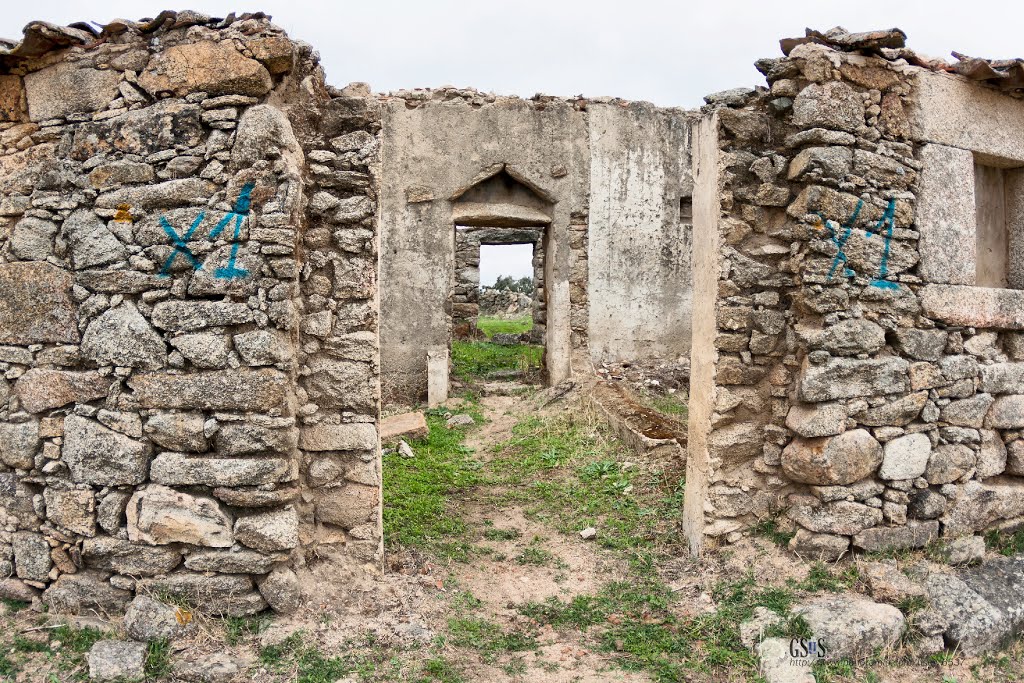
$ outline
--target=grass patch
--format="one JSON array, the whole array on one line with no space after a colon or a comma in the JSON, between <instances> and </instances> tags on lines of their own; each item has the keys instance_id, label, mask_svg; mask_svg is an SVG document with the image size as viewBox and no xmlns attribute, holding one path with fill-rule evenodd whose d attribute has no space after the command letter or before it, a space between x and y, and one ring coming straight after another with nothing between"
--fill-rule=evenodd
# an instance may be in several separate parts
<instances>
[{"instance_id":1,"label":"grass patch","mask_svg":"<svg viewBox=\"0 0 1024 683\"><path fill-rule=\"evenodd\" d=\"M501 654L534 650L538 647L536 638L528 634L514 631L506 632L498 625L481 618L469 617L448 619L448 642L455 646L473 649L479 652L483 661L491 663Z\"/></svg>"},{"instance_id":2,"label":"grass patch","mask_svg":"<svg viewBox=\"0 0 1024 683\"><path fill-rule=\"evenodd\" d=\"M514 426L511 438L495 446L493 459L486 465L484 473L487 483L497 488L494 502L498 505L520 503L529 518L551 524L562 533L573 534L592 526L600 529L596 543L607 549L651 550L657 546L668 550L680 543L677 528L682 506L682 482L664 474L623 466L628 451L610 434L606 426L591 423L584 415L566 414L552 418L528 417Z\"/></svg>"},{"instance_id":3,"label":"grass patch","mask_svg":"<svg viewBox=\"0 0 1024 683\"><path fill-rule=\"evenodd\" d=\"M853 664L847 660L840 660L828 661L822 660L814 663L813 668L813 673L815 677L816 683L837 683L838 680L847 679L851 679L855 674L855 668Z\"/></svg>"},{"instance_id":4,"label":"grass patch","mask_svg":"<svg viewBox=\"0 0 1024 683\"><path fill-rule=\"evenodd\" d=\"M663 395L655 395L647 398L648 405L654 410L663 414L678 418L682 421L686 421L688 414L688 403L676 394L665 394Z\"/></svg>"},{"instance_id":5,"label":"grass patch","mask_svg":"<svg viewBox=\"0 0 1024 683\"><path fill-rule=\"evenodd\" d=\"M515 318L501 318L490 316L479 316L477 319L477 327L487 338L491 338L495 334L521 334L530 331L533 327L532 313Z\"/></svg>"},{"instance_id":6,"label":"grass patch","mask_svg":"<svg viewBox=\"0 0 1024 683\"><path fill-rule=\"evenodd\" d=\"M552 553L541 548L535 547L527 547L515 559L518 564L525 565L543 566L549 564L554 558Z\"/></svg>"},{"instance_id":7,"label":"grass patch","mask_svg":"<svg viewBox=\"0 0 1024 683\"><path fill-rule=\"evenodd\" d=\"M468 527L460 517L449 510L452 499L479 482L478 463L472 457L471 451L463 445L465 435L462 430L446 428L443 414L433 411L427 414L429 436L410 444L416 454L416 458L406 459L393 452L383 457L383 495L388 504L384 506L384 533L388 542L402 546L426 549L457 558L468 554L468 544L463 539Z\"/></svg>"},{"instance_id":8,"label":"grass patch","mask_svg":"<svg viewBox=\"0 0 1024 683\"><path fill-rule=\"evenodd\" d=\"M516 371L526 374L534 373L540 370L544 348L538 345L520 344L504 346L487 342L463 341L452 341L451 354L453 373L459 380L466 381L488 377L494 373L508 371Z\"/></svg>"},{"instance_id":9,"label":"grass patch","mask_svg":"<svg viewBox=\"0 0 1024 683\"><path fill-rule=\"evenodd\" d=\"M995 530L989 532L984 537L987 549L998 553L1005 556L1012 556L1017 554L1024 553L1024 529L1021 529L1012 534L1001 533Z\"/></svg>"},{"instance_id":10,"label":"grass patch","mask_svg":"<svg viewBox=\"0 0 1024 683\"><path fill-rule=\"evenodd\" d=\"M17 612L25 609L29 607L30 603L22 601L4 598L0 600L9 612Z\"/></svg>"},{"instance_id":11,"label":"grass patch","mask_svg":"<svg viewBox=\"0 0 1024 683\"><path fill-rule=\"evenodd\" d=\"M789 585L795 589L810 592L841 592L851 589L859 579L859 571L855 565L851 565L835 573L821 562L815 562L810 568L807 578L799 582L789 580Z\"/></svg>"},{"instance_id":12,"label":"grass patch","mask_svg":"<svg viewBox=\"0 0 1024 683\"><path fill-rule=\"evenodd\" d=\"M521 532L517 529L512 528L508 529L492 528L486 528L483 533L483 537L487 540L494 541L508 541L515 540L521 537Z\"/></svg>"},{"instance_id":13,"label":"grass patch","mask_svg":"<svg viewBox=\"0 0 1024 683\"><path fill-rule=\"evenodd\" d=\"M372 636L367 636L361 641L351 640L344 643L345 654L329 658L315 646L306 644L308 636L299 630L279 644L262 648L259 653L259 662L275 673L289 673L288 680L297 683L335 683L338 679L350 675L366 680L382 670L390 655L386 649L378 644Z\"/></svg>"},{"instance_id":14,"label":"grass patch","mask_svg":"<svg viewBox=\"0 0 1024 683\"><path fill-rule=\"evenodd\" d=\"M423 665L423 672L426 676L418 679L417 683L463 683L464 680L459 670L452 664L442 657L437 657L425 661Z\"/></svg>"},{"instance_id":15,"label":"grass patch","mask_svg":"<svg viewBox=\"0 0 1024 683\"><path fill-rule=\"evenodd\" d=\"M20 634L15 634L12 645L12 649L19 652L29 653L34 652L45 652L49 650L49 643L46 641L27 638Z\"/></svg>"},{"instance_id":16,"label":"grass patch","mask_svg":"<svg viewBox=\"0 0 1024 683\"><path fill-rule=\"evenodd\" d=\"M600 650L614 654L618 665L626 669L647 671L658 681L690 680L689 672L699 672L719 676L725 671L755 676L757 669L756 659L740 642L739 625L751 616L755 607L762 606L785 615L793 601L793 594L784 588L758 588L752 574L737 582L720 584L713 591L718 611L686 620L677 618L670 609L675 601L674 593L658 578L649 557L634 563L635 575L632 580L607 584L596 596L583 595L566 602L554 598L520 607L523 614L559 629L576 629L591 636ZM794 631L800 632L800 624L794 621L791 625Z\"/></svg>"},{"instance_id":17,"label":"grass patch","mask_svg":"<svg viewBox=\"0 0 1024 683\"><path fill-rule=\"evenodd\" d=\"M795 532L786 532L779 530L777 518L767 518L760 521L751 528L751 532L766 538L776 544L782 546L787 546L790 540L795 536Z\"/></svg>"},{"instance_id":18,"label":"grass patch","mask_svg":"<svg viewBox=\"0 0 1024 683\"><path fill-rule=\"evenodd\" d=\"M264 615L255 615L257 616L239 617L227 617L224 621L226 640L229 645L236 645L243 641L246 637L255 636L264 631L272 622L272 618Z\"/></svg>"},{"instance_id":19,"label":"grass patch","mask_svg":"<svg viewBox=\"0 0 1024 683\"><path fill-rule=\"evenodd\" d=\"M163 676L169 675L171 671L170 650L170 646L167 639L161 639L148 642L145 666L145 673L147 678L152 679L158 679Z\"/></svg>"}]
</instances>

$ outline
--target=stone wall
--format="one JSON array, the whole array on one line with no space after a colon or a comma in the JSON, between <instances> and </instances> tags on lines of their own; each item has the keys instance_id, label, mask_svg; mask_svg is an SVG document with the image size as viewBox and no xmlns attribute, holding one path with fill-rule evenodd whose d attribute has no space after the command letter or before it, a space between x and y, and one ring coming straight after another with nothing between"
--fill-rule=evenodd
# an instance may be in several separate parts
<instances>
[{"instance_id":1,"label":"stone wall","mask_svg":"<svg viewBox=\"0 0 1024 683\"><path fill-rule=\"evenodd\" d=\"M427 385L427 352L447 348L453 332L458 336L474 313L465 275L472 276L472 256L460 264L458 253L470 254L452 234L465 193L479 190L473 220L483 221L487 182L499 171L512 174L521 187L518 198L490 196L492 216L507 227L547 226L535 257L542 256L543 283L534 317L546 348L546 375L554 384L603 361L677 359L690 351L690 225L680 212L692 194L689 129L694 116L684 111L608 98L583 99L495 97L472 90L442 89L394 93L384 103L381 291L384 389L387 396L406 401L420 400ZM543 203L550 203L550 216L543 213Z\"/></svg>"},{"instance_id":2,"label":"stone wall","mask_svg":"<svg viewBox=\"0 0 1024 683\"><path fill-rule=\"evenodd\" d=\"M215 21L197 14L168 12L147 23L115 22L97 36L80 29L31 24L22 43L0 57L0 365L0 506L4 522L0 545L1 594L23 600L38 594L54 609L117 611L137 586L179 595L213 613L237 615L293 607L301 589L297 575L314 555L380 561L376 297L375 162L379 121L372 99L327 89L313 49L291 41L261 13Z\"/></svg>"},{"instance_id":3,"label":"stone wall","mask_svg":"<svg viewBox=\"0 0 1024 683\"><path fill-rule=\"evenodd\" d=\"M834 45L803 41L782 58L759 61L770 88L727 93L712 99L699 143L711 149L698 182L696 241L717 242L717 283L695 287L694 315L714 315L714 328L695 336L687 494L707 500L686 510L690 547L697 551L709 538L735 539L755 521L785 509L784 523L797 533L790 547L798 552L834 558L847 550L922 547L932 539L1021 524L1024 513L1024 468L1020 465L1023 379L1019 333L1024 291L976 286L974 160L1001 167L1024 164L1015 142L990 134L997 123L1021 116L1023 103L957 76L935 73L909 52L837 39ZM973 108L976 116L951 129L941 113Z\"/></svg>"}]
</instances>

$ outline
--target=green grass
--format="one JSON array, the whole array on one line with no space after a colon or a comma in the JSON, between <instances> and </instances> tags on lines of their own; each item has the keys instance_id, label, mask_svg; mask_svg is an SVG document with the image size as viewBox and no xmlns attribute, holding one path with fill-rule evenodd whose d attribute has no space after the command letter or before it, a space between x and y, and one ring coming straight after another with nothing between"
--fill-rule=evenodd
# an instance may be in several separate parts
<instances>
[{"instance_id":1,"label":"green grass","mask_svg":"<svg viewBox=\"0 0 1024 683\"><path fill-rule=\"evenodd\" d=\"M609 434L605 426L592 424L579 415L568 414L553 418L527 417L514 427L510 438L494 447L494 456L483 472L487 484L493 487L494 504L500 507L507 504L521 504L528 518L550 524L563 533L573 534L592 525L599 529L597 544L610 549L649 550L657 546L674 547L680 542L677 527L682 507L682 480L662 472L649 472L636 468L625 469L621 463L628 455L622 445Z\"/></svg>"},{"instance_id":2,"label":"green grass","mask_svg":"<svg viewBox=\"0 0 1024 683\"><path fill-rule=\"evenodd\" d=\"M474 379L487 378L496 372L517 371L524 373L532 373L540 371L544 347L537 345L520 344L505 346L488 342L452 341L451 356L454 376L463 381L470 381Z\"/></svg>"},{"instance_id":3,"label":"green grass","mask_svg":"<svg viewBox=\"0 0 1024 683\"><path fill-rule=\"evenodd\" d=\"M149 642L147 648L147 654L145 664L145 676L150 680L169 675L171 671L170 650L170 646L167 639L160 639Z\"/></svg>"},{"instance_id":4,"label":"green grass","mask_svg":"<svg viewBox=\"0 0 1024 683\"><path fill-rule=\"evenodd\" d=\"M456 514L451 514L451 502L479 482L479 464L463 444L465 433L460 429L447 429L442 413L430 412L427 416L429 435L410 444L416 454L416 458L406 459L393 452L383 457L383 496L387 503L383 510L385 540L399 546L422 548L453 557L463 557L468 551L468 545L461 539L467 533L467 524Z\"/></svg>"},{"instance_id":5,"label":"green grass","mask_svg":"<svg viewBox=\"0 0 1024 683\"><path fill-rule=\"evenodd\" d=\"M22 601L4 598L0 600L9 612L17 612L25 609L29 607L30 603Z\"/></svg>"},{"instance_id":6,"label":"green grass","mask_svg":"<svg viewBox=\"0 0 1024 683\"><path fill-rule=\"evenodd\" d=\"M487 338L491 338L495 334L520 334L530 331L533 327L532 315L528 314L517 318L507 319L488 316L480 316L477 320L477 327Z\"/></svg>"},{"instance_id":7,"label":"green grass","mask_svg":"<svg viewBox=\"0 0 1024 683\"><path fill-rule=\"evenodd\" d=\"M297 683L335 683L338 679L351 675L366 680L382 669L389 659L389 651L377 643L374 637L368 633L362 640L346 641L343 655L328 657L315 646L306 644L310 637L298 630L278 645L264 647L259 652L259 661L272 672L289 674L287 680Z\"/></svg>"},{"instance_id":8,"label":"green grass","mask_svg":"<svg viewBox=\"0 0 1024 683\"><path fill-rule=\"evenodd\" d=\"M483 536L486 540L495 541L506 541L515 540L521 537L521 532L517 529L512 528L508 529L504 529L489 527L484 530Z\"/></svg>"},{"instance_id":9,"label":"green grass","mask_svg":"<svg viewBox=\"0 0 1024 683\"><path fill-rule=\"evenodd\" d=\"M782 546L787 546L790 540L795 536L795 532L787 532L781 531L778 527L778 518L767 518L761 520L751 527L751 532L766 538L776 544Z\"/></svg>"},{"instance_id":10,"label":"green grass","mask_svg":"<svg viewBox=\"0 0 1024 683\"><path fill-rule=\"evenodd\" d=\"M538 646L536 638L526 633L514 631L505 631L498 625L479 617L456 617L448 620L448 643L455 646L473 649L480 653L482 660L489 663L495 661L498 656L503 654L535 650Z\"/></svg>"},{"instance_id":11,"label":"green grass","mask_svg":"<svg viewBox=\"0 0 1024 683\"><path fill-rule=\"evenodd\" d=\"M437 657L425 661L423 665L423 671L426 675L418 679L416 683L463 683L464 680L459 671L455 666L442 657Z\"/></svg>"},{"instance_id":12,"label":"green grass","mask_svg":"<svg viewBox=\"0 0 1024 683\"><path fill-rule=\"evenodd\" d=\"M649 397L647 401L651 408L663 414L680 418L684 422L688 415L688 405L681 397L675 394L666 394Z\"/></svg>"},{"instance_id":13,"label":"green grass","mask_svg":"<svg viewBox=\"0 0 1024 683\"><path fill-rule=\"evenodd\" d=\"M652 558L641 556L634 563L634 575L627 581L609 583L596 595L580 595L567 602L552 597L543 603L532 603L520 607L523 614L558 629L572 629L587 634L601 651L611 653L619 666L629 670L647 671L656 681L690 680L689 672L700 672L714 676L745 673L750 677L756 675L757 664L753 655L741 644L738 625L751 616L755 607L763 606L783 614L792 606L793 594L785 589L758 587L752 574L737 582L720 584L712 591L718 606L716 612L687 619L677 618L671 608L676 599L670 588L661 581L654 570Z\"/></svg>"},{"instance_id":14,"label":"green grass","mask_svg":"<svg viewBox=\"0 0 1024 683\"><path fill-rule=\"evenodd\" d=\"M999 531L993 530L985 535L985 542L988 549L999 553L1005 556L1012 556L1017 554L1024 553L1024 529L1020 529L1012 534L1000 533Z\"/></svg>"},{"instance_id":15,"label":"green grass","mask_svg":"<svg viewBox=\"0 0 1024 683\"><path fill-rule=\"evenodd\" d=\"M258 635L266 629L272 622L271 616L261 615L242 617L229 617L225 618L224 623L227 644L234 646L243 641L246 637Z\"/></svg>"},{"instance_id":16,"label":"green grass","mask_svg":"<svg viewBox=\"0 0 1024 683\"><path fill-rule=\"evenodd\" d=\"M525 565L543 566L551 563L555 556L550 552L542 548L534 547L527 547L514 559L518 564Z\"/></svg>"},{"instance_id":17,"label":"green grass","mask_svg":"<svg viewBox=\"0 0 1024 683\"><path fill-rule=\"evenodd\" d=\"M789 580L789 585L795 589L810 592L839 592L849 590L859 581L859 571L855 565L848 566L838 571L834 572L821 562L815 562L810 569L807 578L799 582Z\"/></svg>"}]
</instances>

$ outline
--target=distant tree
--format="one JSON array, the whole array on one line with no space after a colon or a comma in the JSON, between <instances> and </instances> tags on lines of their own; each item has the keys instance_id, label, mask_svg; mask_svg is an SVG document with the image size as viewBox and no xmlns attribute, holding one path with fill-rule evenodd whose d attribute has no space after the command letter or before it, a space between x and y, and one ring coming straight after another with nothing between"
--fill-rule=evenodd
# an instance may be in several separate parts
<instances>
[{"instance_id":1,"label":"distant tree","mask_svg":"<svg viewBox=\"0 0 1024 683\"><path fill-rule=\"evenodd\" d=\"M532 295L534 291L534 283L532 277L524 277L519 279L515 279L510 276L502 275L497 278L493 288L495 289L521 293L528 295Z\"/></svg>"}]
</instances>

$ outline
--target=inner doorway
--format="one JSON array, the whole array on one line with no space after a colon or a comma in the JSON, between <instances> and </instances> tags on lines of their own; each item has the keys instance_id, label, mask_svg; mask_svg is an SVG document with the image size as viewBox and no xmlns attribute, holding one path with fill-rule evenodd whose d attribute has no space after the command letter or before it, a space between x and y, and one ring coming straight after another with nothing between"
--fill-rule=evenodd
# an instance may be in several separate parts
<instances>
[{"instance_id":1,"label":"inner doorway","mask_svg":"<svg viewBox=\"0 0 1024 683\"><path fill-rule=\"evenodd\" d=\"M517 383L539 383L543 378L546 311L544 296L544 226L490 227L456 225L455 230L456 254L452 309L452 331L450 353L452 366L451 379L452 389L468 388L494 382Z\"/></svg>"}]
</instances>

